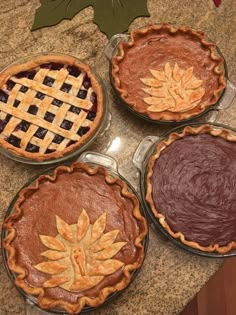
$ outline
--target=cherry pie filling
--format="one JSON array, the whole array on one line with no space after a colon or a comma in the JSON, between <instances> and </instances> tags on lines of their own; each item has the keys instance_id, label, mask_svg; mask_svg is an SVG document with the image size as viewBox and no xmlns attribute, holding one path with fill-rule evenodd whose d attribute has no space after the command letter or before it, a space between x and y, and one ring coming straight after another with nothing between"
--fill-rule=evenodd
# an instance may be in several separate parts
<instances>
[{"instance_id":1,"label":"cherry pie filling","mask_svg":"<svg viewBox=\"0 0 236 315\"><path fill-rule=\"evenodd\" d=\"M18 87L14 90L17 84L17 79L25 78L28 80L34 80L36 75L40 69L47 69L49 70L42 83L43 85L54 88L55 78L51 77L49 73L56 73L54 71L67 70L69 77L77 78L83 81L76 96L74 94L73 85L67 82L63 82L59 90L67 94L75 96L79 99L83 100L88 99L91 103L91 108L87 109L82 109L71 104L65 104L70 106L66 115L58 127L67 131L71 130L74 123L72 118L72 122L68 117L74 116L74 120L83 111L85 115L85 123L79 126L78 130L74 130L77 135L81 137L87 133L90 129L90 125L96 117L97 111L97 95L93 90L91 84L91 80L86 73L75 66L67 65L60 63L55 63L51 62L42 64L33 70L25 71L19 73L13 77L9 78L5 85L0 88L0 104L8 106L8 102L11 94L17 95L11 107L21 109L22 101L33 95L32 94L32 89L23 85L20 88ZM43 100L51 98L51 101L43 117L44 121L53 124L57 117L57 113L64 102L60 100L40 91L34 91L35 93L31 103L28 105L27 112L30 116L26 115L25 119L21 120L15 126L10 134L5 134L6 126L13 124L16 117L4 111L4 106L0 106L0 136L10 144L17 148L21 148L22 140L33 123L27 120L27 117L36 116ZM60 134L55 133L55 134L50 145L46 148L45 152L40 152L40 147L31 139L36 138L43 140L49 130L39 125L32 137L24 149L25 151L33 153L39 152L46 154L56 151L55 144L59 145L67 138ZM66 148L77 142L75 140L69 139L65 145Z\"/></svg>"}]
</instances>

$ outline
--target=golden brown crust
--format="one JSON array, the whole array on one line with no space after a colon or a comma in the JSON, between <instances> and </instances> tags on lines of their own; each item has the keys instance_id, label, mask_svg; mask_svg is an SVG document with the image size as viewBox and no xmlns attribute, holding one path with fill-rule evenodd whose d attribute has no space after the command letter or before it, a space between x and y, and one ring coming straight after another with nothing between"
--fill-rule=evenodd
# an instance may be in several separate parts
<instances>
[{"instance_id":1,"label":"golden brown crust","mask_svg":"<svg viewBox=\"0 0 236 315\"><path fill-rule=\"evenodd\" d=\"M168 24L163 24L159 25L150 25L143 29L131 31L130 36L130 40L127 42L121 42L118 46L118 53L112 60L112 74L115 88L119 92L121 97L125 102L129 106L133 109L147 116L153 120L158 120L179 121L189 119L202 113L208 108L213 105L217 103L222 92L226 87L224 67L223 66L224 59L218 55L215 44L207 41L206 37L204 32L194 30L188 27L181 27L175 28ZM173 112L166 110L158 112L152 112L147 109L147 106L137 109L136 103L128 100L128 94L129 92L121 87L121 82L119 76L120 67L120 63L125 59L126 53L130 48L135 46L137 40L145 34L147 34L151 31L158 31L164 29L170 34L175 34L181 32L187 33L191 35L197 36L204 49L208 48L210 52L210 59L218 64L214 68L214 73L218 78L218 87L214 92L213 90L212 96L209 102L201 102L197 104L194 108L190 108L188 111L182 112Z\"/></svg>"},{"instance_id":2,"label":"golden brown crust","mask_svg":"<svg viewBox=\"0 0 236 315\"><path fill-rule=\"evenodd\" d=\"M5 84L10 77L19 73L23 71L28 71L35 68L44 63L56 62L78 67L80 69L86 73L91 80L91 84L94 90L97 95L97 113L95 118L91 126L89 131L73 144L63 150L50 153L46 154L34 153L28 152L14 146L6 141L0 137L0 146L12 153L25 158L30 159L37 161L42 161L54 159L62 157L69 154L73 152L79 148L87 142L94 134L98 128L100 124L102 118L104 114L104 99L102 89L99 83L92 72L89 66L85 64L81 64L77 59L69 56L52 54L48 55L37 56L23 64L16 64L9 67L4 70L0 73L0 88Z\"/></svg>"},{"instance_id":3,"label":"golden brown crust","mask_svg":"<svg viewBox=\"0 0 236 315\"><path fill-rule=\"evenodd\" d=\"M70 167L64 166L60 166L57 168L52 176L46 175L42 175L36 180L34 185L23 189L19 194L19 197L15 204L15 212L8 217L3 224L3 228L7 230L8 234L3 241L3 245L8 254L8 265L11 271L17 274L15 281L16 285L24 290L26 293L38 296L38 303L41 308L49 309L56 307L64 308L67 312L72 314L80 312L85 305L95 307L103 303L109 294L124 289L130 282L133 271L141 267L144 257L144 249L142 242L147 234L148 230L145 218L141 215L139 202L136 196L132 192L128 191L126 184L120 179L112 176L102 167L91 168L84 164L80 163L75 163ZM44 288L40 288L32 287L25 282L25 280L28 271L17 264L17 255L15 249L12 245L13 240L17 237L17 232L14 227L14 222L21 218L22 214L21 205L27 197L27 195L38 189L41 182L48 180L52 182L56 181L58 175L65 172L70 173L78 169L82 169L91 175L102 174L106 182L110 185L117 185L120 187L122 196L129 199L133 205L133 217L137 220L140 232L134 243L139 250L140 254L136 262L123 266L123 275L120 281L114 285L105 287L100 291L99 296L92 298L84 296L80 297L76 305L62 300L61 299L55 300L46 296Z\"/></svg>"},{"instance_id":4,"label":"golden brown crust","mask_svg":"<svg viewBox=\"0 0 236 315\"><path fill-rule=\"evenodd\" d=\"M159 142L154 153L150 158L148 162L147 171L146 183L147 187L146 196L146 200L149 204L152 211L154 215L159 221L162 226L172 237L180 240L184 244L193 248L206 252L213 252L215 251L221 254L227 253L228 252L236 247L236 242L233 241L225 246L221 246L218 244L210 245L206 247L201 245L196 242L186 240L185 235L180 232L173 232L168 224L165 219L165 216L160 213L158 209L156 209L152 196L152 188L151 179L153 172L153 168L156 161L159 157L162 151L163 150L176 140L183 138L188 135L206 134L206 133L216 137L221 137L229 141L236 142L236 135L232 134L229 130L222 128L215 128L211 125L202 125L202 126L195 128L189 126L185 127L181 133L174 132L170 134L168 138Z\"/></svg>"}]
</instances>

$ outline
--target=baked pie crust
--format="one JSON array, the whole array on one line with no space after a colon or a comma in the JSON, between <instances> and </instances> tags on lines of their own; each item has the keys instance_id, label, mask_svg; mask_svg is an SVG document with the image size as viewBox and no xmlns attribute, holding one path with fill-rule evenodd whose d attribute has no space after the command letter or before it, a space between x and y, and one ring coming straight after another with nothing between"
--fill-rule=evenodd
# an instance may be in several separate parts
<instances>
[{"instance_id":1,"label":"baked pie crust","mask_svg":"<svg viewBox=\"0 0 236 315\"><path fill-rule=\"evenodd\" d=\"M150 70L154 78L141 78L141 81L148 87L141 89L149 95L149 97L142 98L144 102L149 105L148 110L151 112L161 112L167 110L171 112L185 112L195 107L201 100L205 93L205 89L202 87L203 81L198 79L194 77L193 72L193 67L188 68L186 71L179 68L178 64L176 62L173 70L168 62L167 64L166 62L164 71Z\"/></svg>"},{"instance_id":2,"label":"baked pie crust","mask_svg":"<svg viewBox=\"0 0 236 315\"><path fill-rule=\"evenodd\" d=\"M34 57L26 62L15 64L0 72L0 145L11 152L22 157L40 161L58 158L74 151L79 148L89 140L94 134L97 129L104 114L103 99L103 93L100 85L88 66L84 64L79 63L77 59L69 56L52 54Z\"/></svg>"},{"instance_id":3,"label":"baked pie crust","mask_svg":"<svg viewBox=\"0 0 236 315\"><path fill-rule=\"evenodd\" d=\"M142 114L153 120L163 120L180 121L185 119L189 119L203 112L212 105L216 104L220 96L226 85L224 75L223 59L217 52L215 44L208 42L203 32L194 30L188 27L181 27L175 28L167 24L158 25L152 25L142 29L131 31L129 42L121 42L118 46L118 54L112 58L112 75L114 82L114 86L125 103L138 113Z\"/></svg>"},{"instance_id":4,"label":"baked pie crust","mask_svg":"<svg viewBox=\"0 0 236 315\"><path fill-rule=\"evenodd\" d=\"M15 284L28 294L37 296L37 304L44 309L61 308L72 314L78 313L87 305L94 307L101 305L111 293L122 290L130 283L133 271L141 267L144 257L144 248L142 242L147 234L147 226L145 218L141 215L139 202L136 196L128 190L126 184L119 178L113 177L102 167L91 168L81 163L75 163L71 167L61 166L57 168L52 176L42 175L37 179L34 185L23 189L20 193L15 205L15 211L5 221L2 227L9 232L3 241L3 245L8 254L8 265L11 271L16 274Z\"/></svg>"},{"instance_id":5,"label":"baked pie crust","mask_svg":"<svg viewBox=\"0 0 236 315\"><path fill-rule=\"evenodd\" d=\"M236 219L233 206L236 202L235 193L236 164L235 160L236 148L236 135L229 130L224 128L217 128L211 125L203 125L195 128L189 126L185 127L181 133L173 132L165 139L158 143L153 154L149 158L147 167L146 184L146 200L154 216L165 230L174 238L178 239L184 244L190 247L206 252L216 252L223 254L228 252L236 247L236 242L235 223Z\"/></svg>"}]
</instances>

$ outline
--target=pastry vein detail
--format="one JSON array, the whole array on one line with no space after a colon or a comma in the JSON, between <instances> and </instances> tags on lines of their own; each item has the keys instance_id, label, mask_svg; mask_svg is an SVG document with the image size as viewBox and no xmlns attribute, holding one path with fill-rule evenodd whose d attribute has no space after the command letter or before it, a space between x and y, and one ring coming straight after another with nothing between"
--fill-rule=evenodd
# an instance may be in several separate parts
<instances>
[{"instance_id":1,"label":"pastry vein detail","mask_svg":"<svg viewBox=\"0 0 236 315\"><path fill-rule=\"evenodd\" d=\"M203 86L203 81L197 78L193 73L194 68L192 67L185 70L180 68L176 62L172 70L170 63L166 63L163 71L159 71L151 69L152 78L143 78L139 79L147 86L142 89L149 96L143 98L144 102L149 105L148 110L152 112L170 111L173 112L184 112L189 110L193 108L200 103L201 100L205 93L205 90Z\"/></svg>"},{"instance_id":2,"label":"pastry vein detail","mask_svg":"<svg viewBox=\"0 0 236 315\"><path fill-rule=\"evenodd\" d=\"M58 233L55 237L43 235L39 235L41 243L49 249L40 254L49 261L44 261L34 266L38 270L51 276L49 280L45 281L43 287L54 287L58 286L65 289L65 290L79 292L92 288L102 281L104 277L117 271L125 264L122 261L112 258L128 243L124 242L115 242L116 238L119 233L118 229L104 233L106 227L107 219L106 213L103 213L92 225L86 210L83 210L79 216L77 224L70 225L56 215L56 225Z\"/></svg>"}]
</instances>

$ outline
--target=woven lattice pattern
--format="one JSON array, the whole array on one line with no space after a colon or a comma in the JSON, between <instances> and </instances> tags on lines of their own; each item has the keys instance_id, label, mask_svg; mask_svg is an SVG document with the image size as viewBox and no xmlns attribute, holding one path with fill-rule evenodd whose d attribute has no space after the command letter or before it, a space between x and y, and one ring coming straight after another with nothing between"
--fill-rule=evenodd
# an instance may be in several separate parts
<instances>
[{"instance_id":1,"label":"woven lattice pattern","mask_svg":"<svg viewBox=\"0 0 236 315\"><path fill-rule=\"evenodd\" d=\"M97 97L91 85L91 81L85 72L74 66L70 66L54 63L49 63L32 70L20 73L10 78L0 90L0 128L1 136L11 144L24 150L29 152L50 153L56 151L60 151L79 140L82 136L88 132L93 121L96 116L97 106Z\"/></svg>"}]
</instances>

